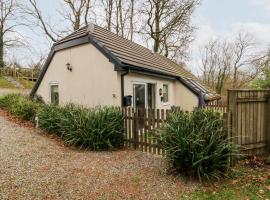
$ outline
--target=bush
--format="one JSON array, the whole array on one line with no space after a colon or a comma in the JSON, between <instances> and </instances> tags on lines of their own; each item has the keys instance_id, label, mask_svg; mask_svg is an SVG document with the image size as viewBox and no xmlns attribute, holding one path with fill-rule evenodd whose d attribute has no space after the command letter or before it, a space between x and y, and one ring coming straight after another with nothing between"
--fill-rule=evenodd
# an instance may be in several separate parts
<instances>
[{"instance_id":1,"label":"bush","mask_svg":"<svg viewBox=\"0 0 270 200\"><path fill-rule=\"evenodd\" d=\"M121 147L124 141L124 133L123 122L124 118L120 109L112 107L97 108L93 109L88 109L81 107L72 105L68 105L61 107L54 105L48 105L40 103L40 100L36 99L31 99L25 96L13 94L0 98L0 107L5 108L13 114L25 120L29 120L33 122L36 115L38 116L40 128L48 132L57 134L61 136L67 144L89 149L94 150L109 150Z\"/></svg>"},{"instance_id":2,"label":"bush","mask_svg":"<svg viewBox=\"0 0 270 200\"><path fill-rule=\"evenodd\" d=\"M81 148L85 148L93 150L109 150L121 147L123 144L124 137L123 132L123 116L121 112L118 108L108 107L92 109L87 109L73 105L69 105L64 107L62 111L62 115L61 126L62 136L65 142L70 145L78 146Z\"/></svg>"},{"instance_id":3,"label":"bush","mask_svg":"<svg viewBox=\"0 0 270 200\"><path fill-rule=\"evenodd\" d=\"M24 120L33 121L36 115L39 105L37 102L33 101L29 98L25 96L17 94L10 94L5 96L0 99L0 107L7 109L9 112L20 118Z\"/></svg>"},{"instance_id":4,"label":"bush","mask_svg":"<svg viewBox=\"0 0 270 200\"><path fill-rule=\"evenodd\" d=\"M61 130L60 123L62 118L61 111L62 109L59 107L55 105L50 105L44 104L41 108L38 113L39 124L40 128L48 132L49 133L54 133L59 135L61 134Z\"/></svg>"},{"instance_id":5,"label":"bush","mask_svg":"<svg viewBox=\"0 0 270 200\"><path fill-rule=\"evenodd\" d=\"M204 179L218 178L226 174L230 165L229 161L231 157L236 154L237 150L235 146L231 143L223 126L223 120L219 112L208 110L198 109L190 113L187 113L179 110L175 110L169 115L167 120L162 128L158 130L159 136L163 147L166 151L166 157L172 164L177 173L184 172L193 175L201 180Z\"/></svg>"}]
</instances>

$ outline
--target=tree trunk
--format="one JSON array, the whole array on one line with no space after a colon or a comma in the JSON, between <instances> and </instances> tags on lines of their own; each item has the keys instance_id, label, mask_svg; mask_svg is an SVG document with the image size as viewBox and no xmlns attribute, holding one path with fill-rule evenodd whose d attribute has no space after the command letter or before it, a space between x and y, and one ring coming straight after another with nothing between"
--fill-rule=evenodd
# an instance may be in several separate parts
<instances>
[{"instance_id":1,"label":"tree trunk","mask_svg":"<svg viewBox=\"0 0 270 200\"><path fill-rule=\"evenodd\" d=\"M158 2L156 3L155 4L155 28L154 39L153 37L154 41L154 52L158 53L160 46L160 26L159 11L160 11L159 2Z\"/></svg>"},{"instance_id":2,"label":"tree trunk","mask_svg":"<svg viewBox=\"0 0 270 200\"><path fill-rule=\"evenodd\" d=\"M75 31L79 29L81 24L80 17L80 13L78 13L80 12L76 13L75 19L74 30Z\"/></svg>"},{"instance_id":3,"label":"tree trunk","mask_svg":"<svg viewBox=\"0 0 270 200\"><path fill-rule=\"evenodd\" d=\"M164 44L165 52L164 56L167 57L169 56L169 47L167 43L167 38L165 35L164 40Z\"/></svg>"},{"instance_id":4,"label":"tree trunk","mask_svg":"<svg viewBox=\"0 0 270 200\"><path fill-rule=\"evenodd\" d=\"M3 68L4 66L4 41L2 40L4 40L3 36L3 32L1 30L0 35L0 68Z\"/></svg>"},{"instance_id":5,"label":"tree trunk","mask_svg":"<svg viewBox=\"0 0 270 200\"><path fill-rule=\"evenodd\" d=\"M237 86L237 68L234 69L233 80L233 86L231 87L236 88Z\"/></svg>"},{"instance_id":6,"label":"tree trunk","mask_svg":"<svg viewBox=\"0 0 270 200\"><path fill-rule=\"evenodd\" d=\"M130 24L130 40L133 41L134 26L133 25L134 11L134 0L131 0L131 9Z\"/></svg>"},{"instance_id":7,"label":"tree trunk","mask_svg":"<svg viewBox=\"0 0 270 200\"><path fill-rule=\"evenodd\" d=\"M113 0L109 0L108 5L108 12L107 10L108 20L107 18L108 22L107 20L108 26L108 30L111 31L112 19L113 4Z\"/></svg>"}]
</instances>

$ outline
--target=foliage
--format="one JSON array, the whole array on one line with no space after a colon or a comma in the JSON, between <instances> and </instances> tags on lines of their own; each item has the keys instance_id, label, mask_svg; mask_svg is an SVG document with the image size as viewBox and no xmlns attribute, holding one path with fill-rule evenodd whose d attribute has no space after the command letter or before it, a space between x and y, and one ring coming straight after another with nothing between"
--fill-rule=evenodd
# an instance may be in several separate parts
<instances>
[{"instance_id":1,"label":"foliage","mask_svg":"<svg viewBox=\"0 0 270 200\"><path fill-rule=\"evenodd\" d=\"M25 120L34 121L35 116L38 116L39 122L39 126L44 130L48 132L57 134L61 136L67 144L89 149L94 150L109 150L121 147L124 141L123 115L120 109L115 107L100 107L93 109L89 109L73 105L72 104L61 107L54 105L41 104L39 97L31 99L25 96L17 94L11 94L0 98L0 107L4 108L13 114Z\"/></svg>"},{"instance_id":2,"label":"foliage","mask_svg":"<svg viewBox=\"0 0 270 200\"><path fill-rule=\"evenodd\" d=\"M65 142L71 145L78 146L81 148L87 148L93 150L107 150L121 147L123 144L123 116L121 112L118 108L108 107L92 109L87 109L80 107L72 105L68 105L63 108L61 124L62 136Z\"/></svg>"},{"instance_id":3,"label":"foliage","mask_svg":"<svg viewBox=\"0 0 270 200\"><path fill-rule=\"evenodd\" d=\"M12 84L8 81L2 76L0 74L0 88L15 88L13 84Z\"/></svg>"},{"instance_id":4,"label":"foliage","mask_svg":"<svg viewBox=\"0 0 270 200\"><path fill-rule=\"evenodd\" d=\"M166 151L166 157L172 164L176 172L185 172L199 178L200 180L205 179L218 178L226 174L229 168L229 160L231 156L235 154L237 150L227 137L227 135L223 125L223 120L220 113L210 110L197 109L190 113L184 112L180 110L175 110L169 115L167 120L162 128L158 130L161 142L161 143Z\"/></svg>"},{"instance_id":5,"label":"foliage","mask_svg":"<svg viewBox=\"0 0 270 200\"><path fill-rule=\"evenodd\" d=\"M26 120L33 121L36 115L37 111L39 107L39 103L36 102L25 96L17 94L10 94L5 96L0 99L0 107L5 108L11 113L18 117L19 117L24 120Z\"/></svg>"},{"instance_id":6,"label":"foliage","mask_svg":"<svg viewBox=\"0 0 270 200\"><path fill-rule=\"evenodd\" d=\"M256 80L252 82L251 86L254 88L259 89L270 89L270 69L267 68L263 70L263 72L262 76L257 79Z\"/></svg>"},{"instance_id":7,"label":"foliage","mask_svg":"<svg viewBox=\"0 0 270 200\"><path fill-rule=\"evenodd\" d=\"M196 199L200 200L211 199L219 200L228 199L232 200L245 199L255 199L253 200L262 199L270 199L270 168L266 166L261 166L255 169L252 167L247 166L241 162L232 169L232 178L224 180L215 183L215 188L212 184L206 184L202 185L195 190L191 191L185 191L181 193L181 199L187 200ZM249 162L248 160L244 162Z\"/></svg>"},{"instance_id":8,"label":"foliage","mask_svg":"<svg viewBox=\"0 0 270 200\"><path fill-rule=\"evenodd\" d=\"M49 133L54 133L60 135L61 133L61 129L60 124L62 115L61 114L61 108L55 105L50 105L44 104L38 113L39 124L40 128L48 132Z\"/></svg>"}]
</instances>

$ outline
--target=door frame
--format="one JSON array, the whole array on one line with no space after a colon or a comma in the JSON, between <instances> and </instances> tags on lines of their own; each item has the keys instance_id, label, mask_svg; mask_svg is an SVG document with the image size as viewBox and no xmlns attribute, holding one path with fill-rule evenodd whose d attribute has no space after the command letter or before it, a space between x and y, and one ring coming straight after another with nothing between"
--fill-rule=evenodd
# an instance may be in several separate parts
<instances>
[{"instance_id":1,"label":"door frame","mask_svg":"<svg viewBox=\"0 0 270 200\"><path fill-rule=\"evenodd\" d=\"M148 101L147 84L146 82L136 81L132 81L132 92L133 94L132 107L136 108L135 105L135 96L136 98L135 93L135 85L144 85L145 87L145 108L148 108Z\"/></svg>"}]
</instances>

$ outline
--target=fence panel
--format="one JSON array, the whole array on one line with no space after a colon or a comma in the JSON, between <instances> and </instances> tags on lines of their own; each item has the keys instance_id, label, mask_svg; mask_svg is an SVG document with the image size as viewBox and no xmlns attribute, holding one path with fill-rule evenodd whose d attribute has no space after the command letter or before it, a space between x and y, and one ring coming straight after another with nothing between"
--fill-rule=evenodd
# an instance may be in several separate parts
<instances>
[{"instance_id":1,"label":"fence panel","mask_svg":"<svg viewBox=\"0 0 270 200\"><path fill-rule=\"evenodd\" d=\"M270 119L269 108L270 94L269 90L229 90L228 95L228 103L230 119L228 122L230 127L230 135L234 138L234 142L244 147L245 152L248 154L261 154L266 152L267 150L270 132L269 131L270 127L269 123Z\"/></svg>"},{"instance_id":2,"label":"fence panel","mask_svg":"<svg viewBox=\"0 0 270 200\"><path fill-rule=\"evenodd\" d=\"M264 153L270 149L270 90L229 90L228 95L228 106L221 104L217 104L207 105L206 109L213 109L221 111L224 115L224 125L227 129L230 137L232 137L234 142L244 147L245 153L255 155ZM158 109L138 109L127 107L129 108L122 108L125 119L124 125L125 129L125 146L129 147L153 154L162 155L165 153L155 135L155 129L161 127L162 123L166 120L170 110Z\"/></svg>"},{"instance_id":3,"label":"fence panel","mask_svg":"<svg viewBox=\"0 0 270 200\"><path fill-rule=\"evenodd\" d=\"M161 127L161 124L165 121L168 114L169 114L170 110L156 109L136 109L128 107L129 108L122 108L125 119L124 123L125 131L125 146L130 147L146 152L159 155L165 154L159 142L155 136L155 129Z\"/></svg>"}]
</instances>

